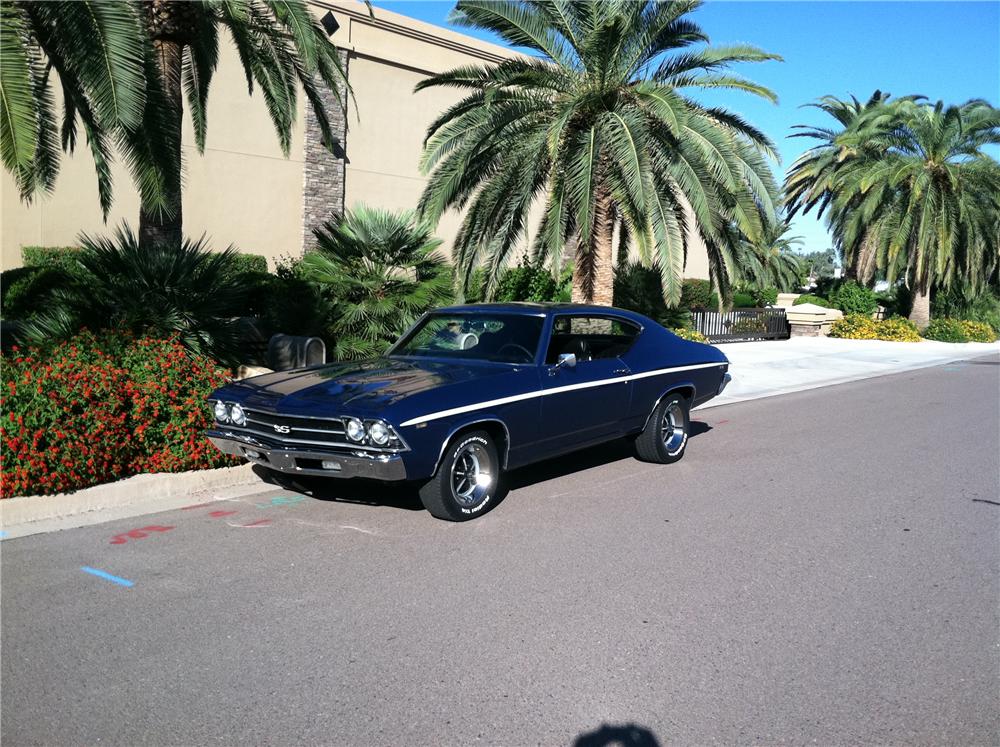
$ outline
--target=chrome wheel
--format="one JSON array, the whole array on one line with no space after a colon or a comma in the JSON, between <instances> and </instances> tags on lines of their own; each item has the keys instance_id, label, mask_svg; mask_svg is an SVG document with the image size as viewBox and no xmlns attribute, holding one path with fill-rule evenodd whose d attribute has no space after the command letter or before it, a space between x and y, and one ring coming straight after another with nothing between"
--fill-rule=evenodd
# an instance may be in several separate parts
<instances>
[{"instance_id":1,"label":"chrome wheel","mask_svg":"<svg viewBox=\"0 0 1000 747\"><path fill-rule=\"evenodd\" d=\"M483 444L473 441L463 445L452 462L450 483L455 500L464 507L477 506L488 494L494 483L495 471L489 452Z\"/></svg>"},{"instance_id":2,"label":"chrome wheel","mask_svg":"<svg viewBox=\"0 0 1000 747\"><path fill-rule=\"evenodd\" d=\"M674 401L665 409L661 423L661 439L669 455L674 455L683 447L686 439L685 414L680 404Z\"/></svg>"}]
</instances>

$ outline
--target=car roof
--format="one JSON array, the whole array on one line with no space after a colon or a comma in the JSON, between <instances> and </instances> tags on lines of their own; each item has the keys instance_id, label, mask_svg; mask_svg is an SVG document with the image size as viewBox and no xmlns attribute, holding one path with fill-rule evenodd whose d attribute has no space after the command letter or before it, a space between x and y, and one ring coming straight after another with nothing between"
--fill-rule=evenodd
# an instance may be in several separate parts
<instances>
[{"instance_id":1,"label":"car roof","mask_svg":"<svg viewBox=\"0 0 1000 747\"><path fill-rule=\"evenodd\" d=\"M431 313L486 312L531 315L574 312L604 314L612 313L631 318L638 316L633 312L608 306L568 303L546 302L506 302L502 303L480 303L452 306L436 309Z\"/></svg>"}]
</instances>

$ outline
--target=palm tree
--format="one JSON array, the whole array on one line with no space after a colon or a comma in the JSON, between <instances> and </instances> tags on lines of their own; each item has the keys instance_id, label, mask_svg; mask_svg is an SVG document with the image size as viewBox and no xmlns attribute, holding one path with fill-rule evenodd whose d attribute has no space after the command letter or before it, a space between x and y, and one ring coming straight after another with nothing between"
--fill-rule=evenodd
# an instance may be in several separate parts
<instances>
[{"instance_id":1,"label":"palm tree","mask_svg":"<svg viewBox=\"0 0 1000 747\"><path fill-rule=\"evenodd\" d=\"M803 267L802 257L795 253L794 247L803 243L801 236L788 236L791 227L787 219L766 224L757 240L741 236L737 242L737 279L761 288L773 287L784 293L793 290L799 285Z\"/></svg>"},{"instance_id":2,"label":"palm tree","mask_svg":"<svg viewBox=\"0 0 1000 747\"><path fill-rule=\"evenodd\" d=\"M858 142L850 148L842 140L843 135L864 118L870 125L885 124L884 118L890 114L886 105L892 95L888 93L876 89L864 104L852 95L848 101L825 95L816 103L806 105L821 110L837 121L839 128L817 127L806 125L795 125L792 137L804 137L821 141L797 158L788 171L785 184L785 204L789 220L800 210L805 214L815 207L819 216L823 216L834 196L834 186L838 173L849 166L859 157L878 157L887 147L883 139L876 137ZM862 242L860 246L837 246L846 263L845 278L857 280L861 276L870 276L874 266L874 255L869 244ZM923 97L909 96L899 100L917 100ZM836 221L835 216L827 216L830 224Z\"/></svg>"},{"instance_id":3,"label":"palm tree","mask_svg":"<svg viewBox=\"0 0 1000 747\"><path fill-rule=\"evenodd\" d=\"M461 0L449 20L456 25L490 31L538 56L508 60L494 66L457 68L428 78L416 88L455 87L468 93L430 125L421 164L431 176L418 206L423 215L435 221L449 208L468 208L455 243L454 256L466 282L478 263L485 264L491 281L526 234L529 209L537 201L544 202L544 214L535 236L534 252L557 268L566 243L575 245L573 300L611 304L613 291L612 239L616 222L621 221L645 264L658 267L666 301L678 302L689 230L698 231L708 248L712 280L724 290L735 272L733 252L725 227L734 222L745 235L757 238L774 211L777 190L766 159L774 156L773 145L760 131L726 109L703 106L685 95L688 90L734 89L775 100L771 91L728 71L730 63L779 59L752 46L707 47L708 37L689 17L701 0L667 2L611 0L567 3L560 0L474 2ZM695 223L689 227L684 206L692 209Z\"/></svg>"},{"instance_id":4,"label":"palm tree","mask_svg":"<svg viewBox=\"0 0 1000 747\"><path fill-rule=\"evenodd\" d=\"M333 338L332 357L341 360L371 358L380 354L425 311L448 302L452 296L452 272L444 258L437 253L442 241L433 236L433 226L418 219L413 211L394 213L359 205L341 217L335 217L315 232L318 250L306 254L301 266L303 276L325 287L333 303L330 332Z\"/></svg>"},{"instance_id":5,"label":"palm tree","mask_svg":"<svg viewBox=\"0 0 1000 747\"><path fill-rule=\"evenodd\" d=\"M985 286L1000 260L1000 165L983 151L984 146L1000 143L1000 110L983 100L973 100L957 107L906 100L891 105L888 112L868 120L864 118L840 138L847 148L876 138L886 144L877 156L857 158L838 178L832 208L844 246L870 245L878 268L891 283L903 276L914 295L910 319L922 330L930 321L930 295L932 287L950 288L957 281L973 294Z\"/></svg>"},{"instance_id":6,"label":"palm tree","mask_svg":"<svg viewBox=\"0 0 1000 747\"><path fill-rule=\"evenodd\" d=\"M145 245L126 225L117 230L114 239L81 236L81 250L76 258L78 266L64 285L53 292L44 311L26 322L23 335L27 342L41 344L70 338L83 327L96 331L110 328L129 330L136 334L175 335L189 349L235 365L240 355L238 318L246 306L249 286L237 262L237 251L231 247L221 252L210 251L204 238L197 241L186 240L178 247L166 244Z\"/></svg>"},{"instance_id":7,"label":"palm tree","mask_svg":"<svg viewBox=\"0 0 1000 747\"><path fill-rule=\"evenodd\" d=\"M77 123L82 127L96 169L100 203L106 217L112 203L111 148L116 148L130 169L144 205L151 211L166 210L169 204L167 184L179 183L179 161L171 157L179 144L174 142L175 135L159 115L166 105L160 90L151 46L135 3L91 0L63 0L48 2L17 0L0 3L0 153L4 166L13 176L23 199L29 202L38 191L52 191L58 175L61 151L73 152L78 141ZM58 85L63 101L61 116L57 116L53 93Z\"/></svg>"},{"instance_id":8,"label":"palm tree","mask_svg":"<svg viewBox=\"0 0 1000 747\"><path fill-rule=\"evenodd\" d=\"M255 84L260 88L284 154L288 154L299 86L313 110L327 147L335 142L320 96L320 86L328 87L339 98L346 81L336 50L303 0L148 0L61 0L50 2L14 0L2 4L0 99L0 149L4 165L14 176L25 200L39 189L52 189L58 169L59 144L49 68L55 71L65 99L61 129L62 149L69 152L75 148L77 119L82 123L95 164L102 208L107 216L112 198L110 168L112 142L131 169L141 196L139 241L181 246L181 128L185 96L190 110L198 152L203 151L207 128L206 112L209 88L218 62L220 29L226 29L235 45L251 94Z\"/></svg>"}]
</instances>

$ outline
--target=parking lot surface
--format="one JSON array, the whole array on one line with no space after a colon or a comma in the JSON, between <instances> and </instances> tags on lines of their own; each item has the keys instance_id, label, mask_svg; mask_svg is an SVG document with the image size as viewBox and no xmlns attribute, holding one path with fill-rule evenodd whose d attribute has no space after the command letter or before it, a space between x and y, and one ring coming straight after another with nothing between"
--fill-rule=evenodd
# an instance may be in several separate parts
<instances>
[{"instance_id":1,"label":"parking lot surface","mask_svg":"<svg viewBox=\"0 0 1000 747\"><path fill-rule=\"evenodd\" d=\"M615 443L512 473L509 494L493 511L468 524L448 524L429 517L411 490L340 484L306 495L264 484L249 497L2 542L2 722L3 744L568 744L632 736L634 744L779 743L995 744L1000 733L1000 618L1000 361L993 357L696 412L693 435L683 461L664 467L634 461L626 443Z\"/></svg>"}]
</instances>

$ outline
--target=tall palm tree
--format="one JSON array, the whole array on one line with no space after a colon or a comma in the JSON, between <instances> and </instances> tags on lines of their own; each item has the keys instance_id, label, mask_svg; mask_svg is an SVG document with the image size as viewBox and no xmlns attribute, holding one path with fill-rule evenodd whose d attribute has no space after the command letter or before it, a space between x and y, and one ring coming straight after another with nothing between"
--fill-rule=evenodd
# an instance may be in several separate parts
<instances>
[{"instance_id":1,"label":"tall palm tree","mask_svg":"<svg viewBox=\"0 0 1000 747\"><path fill-rule=\"evenodd\" d=\"M380 354L425 311L448 302L452 297L452 271L446 260L437 251L443 241L433 236L433 226L418 219L413 211L394 213L358 205L341 217L335 216L316 232L317 250L306 255L302 262L303 276L327 289L334 305L330 315L333 358L340 360L370 358Z\"/></svg>"},{"instance_id":2,"label":"tall palm tree","mask_svg":"<svg viewBox=\"0 0 1000 747\"><path fill-rule=\"evenodd\" d=\"M799 284L803 268L803 261L793 248L803 243L801 236L789 236L791 226L787 220L780 220L766 224L758 238L754 239L740 237L737 241L737 278L760 287L773 287L783 292L793 291Z\"/></svg>"},{"instance_id":3,"label":"tall palm tree","mask_svg":"<svg viewBox=\"0 0 1000 747\"><path fill-rule=\"evenodd\" d=\"M958 281L973 293L987 283L1000 261L1000 164L984 152L983 147L1000 143L1000 110L983 100L973 100L956 107L907 100L888 105L876 115L862 118L838 139L847 148L858 149L863 142L879 141L885 145L872 155L855 157L835 178L831 208L844 247L869 245L877 266L891 283L903 276L914 295L910 319L921 329L930 321L930 291L935 285L946 289Z\"/></svg>"},{"instance_id":4,"label":"tall palm tree","mask_svg":"<svg viewBox=\"0 0 1000 747\"><path fill-rule=\"evenodd\" d=\"M645 264L658 267L667 302L678 302L689 230L698 231L708 247L712 279L724 290L734 273L733 247L725 229L732 222L747 236L757 237L773 213L778 192L766 159L774 156L773 144L759 130L726 109L703 106L685 94L690 90L734 89L775 100L773 92L727 70L731 63L780 59L752 46L710 47L707 35L689 17L701 0L652 1L610 0L584 2L509 0L485 2L459 1L449 21L457 25L494 32L511 45L528 49L538 57L511 59L494 66L457 68L428 78L416 88L455 87L468 94L430 124L421 164L430 177L418 208L434 221L447 209L468 207L453 253L466 281L477 264L484 263L491 280L526 235L529 209L537 201L544 203L544 215L535 234L534 252L558 265L565 244L575 244L573 300L611 304L613 291L612 240L615 222L621 220ZM685 220L685 204L693 210L694 226Z\"/></svg>"},{"instance_id":5,"label":"tall palm tree","mask_svg":"<svg viewBox=\"0 0 1000 747\"><path fill-rule=\"evenodd\" d=\"M0 28L0 152L5 167L14 175L25 200L39 189L52 189L58 169L59 141L52 93L54 69L64 96L61 130L62 150L75 149L77 120L82 123L96 168L101 205L106 216L112 202L111 145L116 145L132 172L141 196L139 241L181 246L181 128L185 96L191 114L198 151L204 151L208 92L218 61L220 29L228 31L245 73L249 92L258 85L285 155L289 150L299 86L316 116L325 144L332 148L334 139L319 91L325 85L339 97L346 80L335 48L303 0L151 0L142 3L129 0L4 0Z\"/></svg>"}]
</instances>

